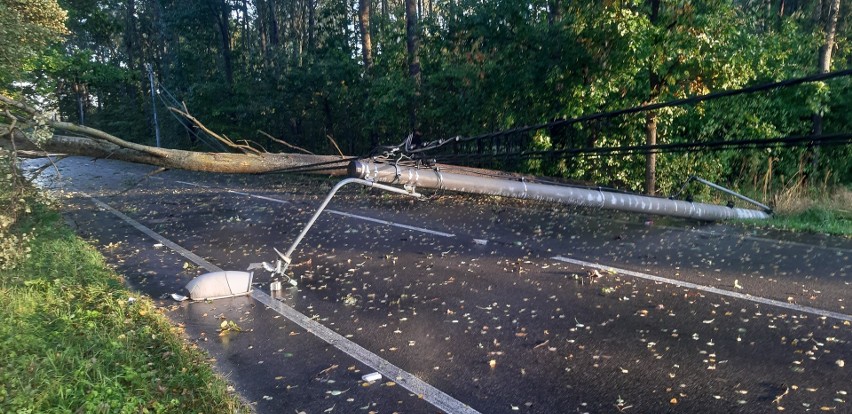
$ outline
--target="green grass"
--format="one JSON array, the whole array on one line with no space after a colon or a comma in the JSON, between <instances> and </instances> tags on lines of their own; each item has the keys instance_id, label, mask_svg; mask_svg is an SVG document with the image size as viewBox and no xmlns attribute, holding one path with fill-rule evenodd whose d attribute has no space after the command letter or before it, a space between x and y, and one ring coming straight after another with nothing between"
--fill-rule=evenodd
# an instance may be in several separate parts
<instances>
[{"instance_id":1,"label":"green grass","mask_svg":"<svg viewBox=\"0 0 852 414\"><path fill-rule=\"evenodd\" d=\"M765 228L835 235L839 236L852 237L852 215L844 211L818 206L791 213L779 213L769 220L754 220L744 221L748 224L760 228Z\"/></svg>"},{"instance_id":2,"label":"green grass","mask_svg":"<svg viewBox=\"0 0 852 414\"><path fill-rule=\"evenodd\" d=\"M188 346L177 329L146 299L125 289L117 275L108 269L102 256L93 248L78 238L66 227L58 214L41 205L36 205L31 213L17 223L13 231L35 232L29 240L31 254L14 269L0 271L0 412L35 413L74 413L249 412L248 408L227 391L227 383L213 372L202 351Z\"/></svg>"},{"instance_id":3,"label":"green grass","mask_svg":"<svg viewBox=\"0 0 852 414\"><path fill-rule=\"evenodd\" d=\"M852 237L852 190L843 187L830 190L814 191L792 191L776 196L774 202L776 213L770 220L751 220L743 221L744 224L760 228L767 228L834 235Z\"/></svg>"}]
</instances>

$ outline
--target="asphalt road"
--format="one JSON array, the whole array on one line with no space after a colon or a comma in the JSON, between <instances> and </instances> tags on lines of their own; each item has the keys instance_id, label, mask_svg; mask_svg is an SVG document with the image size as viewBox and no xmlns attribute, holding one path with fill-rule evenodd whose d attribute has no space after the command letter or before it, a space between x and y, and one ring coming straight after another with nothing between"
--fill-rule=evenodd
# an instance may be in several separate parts
<instances>
[{"instance_id":1,"label":"asphalt road","mask_svg":"<svg viewBox=\"0 0 852 414\"><path fill-rule=\"evenodd\" d=\"M268 296L269 274L257 273L254 295L208 302L175 302L168 294L181 293L186 282L214 267L244 271L250 263L275 259L274 247L284 251L291 243L335 181L278 175L230 176L173 171L147 176L154 167L72 156L43 171L38 182L58 198L70 225L102 251L133 288L158 300L167 316L184 328L187 339L208 350L218 368L260 413L478 412L482 413L731 412L851 412L852 312L852 240L757 231L730 226L637 216L497 198L434 194L425 202L356 187L342 190L293 255L298 286ZM168 240L205 259L199 264L162 244ZM391 375L370 384L360 377L375 370ZM243 331L218 333L222 321L234 321ZM34 159L24 165L31 171L46 162Z\"/></svg>"}]
</instances>

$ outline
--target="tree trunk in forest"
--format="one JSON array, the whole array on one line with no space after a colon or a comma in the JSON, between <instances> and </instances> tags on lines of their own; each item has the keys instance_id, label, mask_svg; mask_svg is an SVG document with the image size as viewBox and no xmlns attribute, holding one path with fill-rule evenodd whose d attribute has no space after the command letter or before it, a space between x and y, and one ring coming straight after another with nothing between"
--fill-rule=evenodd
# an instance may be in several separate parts
<instances>
[{"instance_id":1,"label":"tree trunk in forest","mask_svg":"<svg viewBox=\"0 0 852 414\"><path fill-rule=\"evenodd\" d=\"M316 0L308 0L308 48L309 52L313 52L316 46L315 41L315 36L316 24L315 20L316 8Z\"/></svg>"},{"instance_id":2,"label":"tree trunk in forest","mask_svg":"<svg viewBox=\"0 0 852 414\"><path fill-rule=\"evenodd\" d=\"M230 8L228 4L225 0L221 0L218 4L219 9L215 11L217 23L219 30L222 43L222 55L225 73L225 77L229 91L233 91L234 83L230 28Z\"/></svg>"},{"instance_id":3,"label":"tree trunk in forest","mask_svg":"<svg viewBox=\"0 0 852 414\"><path fill-rule=\"evenodd\" d=\"M361 33L362 53L365 73L369 73L373 63L371 35L370 30L370 26L371 0L359 0L359 24Z\"/></svg>"},{"instance_id":4,"label":"tree trunk in forest","mask_svg":"<svg viewBox=\"0 0 852 414\"><path fill-rule=\"evenodd\" d=\"M645 194L654 196L656 192L656 153L650 152L646 154L645 171ZM652 111L646 113L645 123L646 135L646 145L656 145L657 141L657 115ZM647 103L653 103L659 95L660 89L660 79L653 66L653 62L649 62L649 98ZM657 25L659 18L660 0L649 0L650 10L649 20L652 25Z\"/></svg>"},{"instance_id":5,"label":"tree trunk in forest","mask_svg":"<svg viewBox=\"0 0 852 414\"><path fill-rule=\"evenodd\" d=\"M650 152L646 154L645 177L645 194L653 196L656 192L656 153ZM646 146L656 145L657 141L657 115L652 111L646 112L646 119L645 123L646 129Z\"/></svg>"},{"instance_id":6,"label":"tree trunk in forest","mask_svg":"<svg viewBox=\"0 0 852 414\"><path fill-rule=\"evenodd\" d=\"M548 25L553 26L557 22L561 20L562 16L561 4L560 0L548 0Z\"/></svg>"},{"instance_id":7,"label":"tree trunk in forest","mask_svg":"<svg viewBox=\"0 0 852 414\"><path fill-rule=\"evenodd\" d=\"M405 0L406 32L406 41L408 56L409 76L414 82L414 98L410 108L410 131L416 136L418 135L417 120L417 115L420 95L421 75L421 71L418 53L417 14L417 0Z\"/></svg>"},{"instance_id":8,"label":"tree trunk in forest","mask_svg":"<svg viewBox=\"0 0 852 414\"><path fill-rule=\"evenodd\" d=\"M831 2L827 4L828 10L820 20L820 27L824 30L825 36L824 41L819 50L818 65L818 69L819 73L826 73L830 72L832 59L832 54L835 42L838 19L840 12L840 0L827 0ZM814 114L814 134L822 134L822 118L821 114Z\"/></svg>"},{"instance_id":9,"label":"tree trunk in forest","mask_svg":"<svg viewBox=\"0 0 852 414\"><path fill-rule=\"evenodd\" d=\"M139 58L136 53L137 49L136 42L137 44L136 23L136 5L135 0L127 0L126 5L126 12L124 36L124 43L127 60L127 68L133 70L137 68L137 61ZM137 102L137 88L130 82L126 82L127 95L134 104Z\"/></svg>"},{"instance_id":10,"label":"tree trunk in forest","mask_svg":"<svg viewBox=\"0 0 852 414\"><path fill-rule=\"evenodd\" d=\"M280 30L277 12L276 0L270 0L268 3L269 31L269 40L273 46L277 46L280 41Z\"/></svg>"},{"instance_id":11,"label":"tree trunk in forest","mask_svg":"<svg viewBox=\"0 0 852 414\"><path fill-rule=\"evenodd\" d=\"M825 35L824 42L820 47L818 61L818 69L819 73L826 73L830 72L831 66L833 47L834 49L838 19L840 12L840 0L825 0L829 2L824 6L828 7L826 13L821 13L820 26L824 31ZM812 115L812 133L815 135L822 135L823 125L822 113L816 113ZM816 174L819 164L819 146L812 146L811 156L812 172Z\"/></svg>"}]
</instances>

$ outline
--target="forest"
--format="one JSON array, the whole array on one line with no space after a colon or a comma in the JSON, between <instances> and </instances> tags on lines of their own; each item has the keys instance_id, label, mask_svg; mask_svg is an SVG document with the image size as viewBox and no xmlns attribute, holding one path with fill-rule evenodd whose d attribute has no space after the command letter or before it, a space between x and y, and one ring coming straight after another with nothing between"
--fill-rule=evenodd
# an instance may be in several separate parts
<instances>
[{"instance_id":1,"label":"forest","mask_svg":"<svg viewBox=\"0 0 852 414\"><path fill-rule=\"evenodd\" d=\"M269 152L305 152L367 156L379 146L399 144L409 136L416 142L479 137L443 147L434 157L449 162L561 178L669 196L692 174L767 198L792 186L848 186L852 181L852 149L847 140L838 145L764 145L678 151L597 153L588 149L683 143L687 144L847 134L852 130L852 80L847 76L701 102L567 123L555 121L852 68L852 6L840 0L617 0L586 1L550 0L87 0L0 0L3 24L0 86L7 95L27 100L50 117L101 130L135 143L210 152L226 149L170 107L191 114L211 130Z\"/></svg>"}]
</instances>

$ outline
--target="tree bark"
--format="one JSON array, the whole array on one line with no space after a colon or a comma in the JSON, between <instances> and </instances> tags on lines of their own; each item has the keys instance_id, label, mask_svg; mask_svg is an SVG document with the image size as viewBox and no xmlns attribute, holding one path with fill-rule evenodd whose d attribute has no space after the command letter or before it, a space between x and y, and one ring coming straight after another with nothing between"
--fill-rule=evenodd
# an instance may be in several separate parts
<instances>
[{"instance_id":1,"label":"tree bark","mask_svg":"<svg viewBox=\"0 0 852 414\"><path fill-rule=\"evenodd\" d=\"M648 195L655 195L656 191L656 153L649 152L646 156L645 169L645 193ZM657 115L653 112L647 112L645 121L646 137L646 146L656 145L657 141ZM654 56L651 56L652 62L649 62L649 98L647 103L653 103L659 95L660 81L653 64ZM650 10L649 20L651 24L655 26L659 20L660 0L649 0Z\"/></svg>"},{"instance_id":2,"label":"tree bark","mask_svg":"<svg viewBox=\"0 0 852 414\"><path fill-rule=\"evenodd\" d=\"M824 18L820 19L822 27L825 33L824 43L820 46L818 61L818 69L819 73L827 73L831 70L832 54L835 42L838 19L840 12L840 0L826 0L830 2L827 5L827 13L824 14ZM822 135L823 129L823 118L821 113L816 113L812 115L812 131L814 135ZM811 153L811 167L814 174L818 171L819 161L819 147L813 145Z\"/></svg>"},{"instance_id":3,"label":"tree bark","mask_svg":"<svg viewBox=\"0 0 852 414\"><path fill-rule=\"evenodd\" d=\"M359 24L361 33L362 53L365 74L369 72L373 63L372 50L372 46L370 28L371 0L359 0Z\"/></svg>"}]
</instances>

